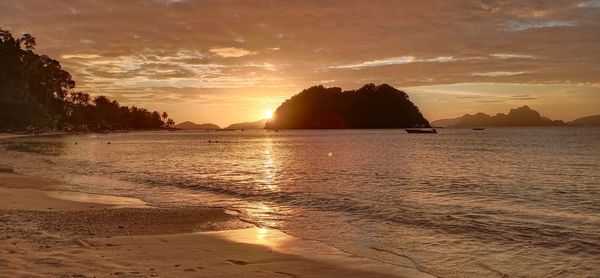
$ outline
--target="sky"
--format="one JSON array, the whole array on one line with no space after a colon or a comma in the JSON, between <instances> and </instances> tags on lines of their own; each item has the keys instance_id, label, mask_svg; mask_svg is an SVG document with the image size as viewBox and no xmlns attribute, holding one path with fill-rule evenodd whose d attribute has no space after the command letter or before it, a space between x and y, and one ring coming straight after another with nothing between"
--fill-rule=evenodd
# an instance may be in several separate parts
<instances>
[{"instance_id":1,"label":"sky","mask_svg":"<svg viewBox=\"0 0 600 278\"><path fill-rule=\"evenodd\" d=\"M178 122L189 120L199 123L211 122L223 126L236 122L258 120L268 111L276 109L281 102L304 89L317 84L356 89L367 83L386 83L406 92L429 120L455 117L468 113L485 112L494 115L526 104L553 119L570 120L580 117L600 113L600 0L537 1L519 0L489 1L307 0L303 1L247 0L242 1L218 0L205 1L187 0L1 0L0 5L0 28L7 29L17 36L28 32L37 38L37 51L58 60L76 78L78 90L107 95L126 105L134 105L167 112Z\"/></svg>"}]
</instances>

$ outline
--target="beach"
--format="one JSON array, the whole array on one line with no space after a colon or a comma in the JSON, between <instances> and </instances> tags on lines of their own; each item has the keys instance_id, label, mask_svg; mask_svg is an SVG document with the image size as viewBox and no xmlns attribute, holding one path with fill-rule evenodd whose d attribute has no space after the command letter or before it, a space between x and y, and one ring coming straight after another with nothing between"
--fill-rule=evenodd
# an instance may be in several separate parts
<instances>
[{"instance_id":1,"label":"beach","mask_svg":"<svg viewBox=\"0 0 600 278\"><path fill-rule=\"evenodd\" d=\"M597 148L598 128L537 128L489 129L482 133L466 129L443 129L435 136L410 135L401 130L279 131L210 132L198 131L176 132L156 131L104 134L25 136L0 140L0 276L62 277L83 275L87 277L125 276L140 277L231 277L340 277L502 277L594 277L598 270L598 199Z\"/></svg>"},{"instance_id":2,"label":"beach","mask_svg":"<svg viewBox=\"0 0 600 278\"><path fill-rule=\"evenodd\" d=\"M4 168L0 180L0 277L251 277L434 277L413 269L394 266L351 255L329 247L295 238L278 231L258 227L239 220L235 215L222 209L201 207L160 208L151 206L140 200L131 198L66 191L61 186L61 182L45 178L21 175Z\"/></svg>"}]
</instances>

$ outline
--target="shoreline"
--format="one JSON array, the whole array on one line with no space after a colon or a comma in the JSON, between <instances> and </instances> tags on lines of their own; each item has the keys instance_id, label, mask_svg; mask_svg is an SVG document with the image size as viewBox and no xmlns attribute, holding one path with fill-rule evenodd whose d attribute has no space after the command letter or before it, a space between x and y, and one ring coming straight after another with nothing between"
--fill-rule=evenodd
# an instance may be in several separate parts
<instances>
[{"instance_id":1,"label":"shoreline","mask_svg":"<svg viewBox=\"0 0 600 278\"><path fill-rule=\"evenodd\" d=\"M55 181L8 172L0 173L0 267L4 270L1 276L100 277L110 276L127 277L300 277L435 277L412 268L390 265L345 253L330 246L294 237L277 230L258 227L242 221L223 209L200 207L159 208L148 205L139 199L68 191Z\"/></svg>"}]
</instances>

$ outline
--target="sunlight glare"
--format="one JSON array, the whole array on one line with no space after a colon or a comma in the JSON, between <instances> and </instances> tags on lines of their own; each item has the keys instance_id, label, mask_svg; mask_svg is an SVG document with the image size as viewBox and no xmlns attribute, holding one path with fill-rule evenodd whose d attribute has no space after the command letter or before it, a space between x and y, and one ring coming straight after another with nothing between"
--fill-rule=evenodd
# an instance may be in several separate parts
<instances>
[{"instance_id":1,"label":"sunlight glare","mask_svg":"<svg viewBox=\"0 0 600 278\"><path fill-rule=\"evenodd\" d=\"M273 116L274 111L269 109L268 110L264 110L263 113L264 118L269 119L271 119Z\"/></svg>"}]
</instances>

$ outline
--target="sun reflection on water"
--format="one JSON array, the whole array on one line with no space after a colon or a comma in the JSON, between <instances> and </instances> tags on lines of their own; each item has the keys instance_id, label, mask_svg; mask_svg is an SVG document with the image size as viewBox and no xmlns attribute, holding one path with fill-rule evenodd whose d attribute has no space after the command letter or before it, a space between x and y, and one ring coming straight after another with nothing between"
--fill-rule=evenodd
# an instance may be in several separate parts
<instances>
[{"instance_id":1,"label":"sun reflection on water","mask_svg":"<svg viewBox=\"0 0 600 278\"><path fill-rule=\"evenodd\" d=\"M264 146L264 156L262 168L262 184L264 189L268 189L272 191L279 191L279 186L275 183L276 177L276 165L272 149L274 145L271 138L265 141Z\"/></svg>"},{"instance_id":2,"label":"sun reflection on water","mask_svg":"<svg viewBox=\"0 0 600 278\"><path fill-rule=\"evenodd\" d=\"M247 216L251 221L258 220L263 224L267 226L274 227L278 226L278 215L281 215L281 212L275 207L269 205L263 202L254 202L249 205L246 209Z\"/></svg>"}]
</instances>

